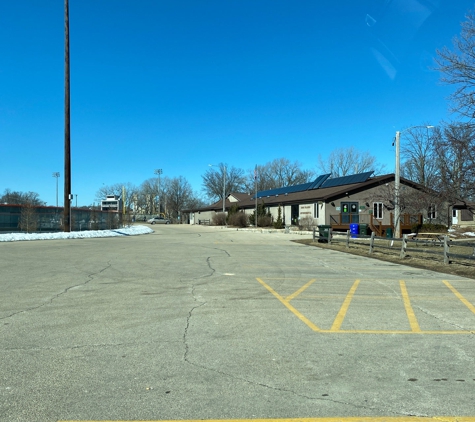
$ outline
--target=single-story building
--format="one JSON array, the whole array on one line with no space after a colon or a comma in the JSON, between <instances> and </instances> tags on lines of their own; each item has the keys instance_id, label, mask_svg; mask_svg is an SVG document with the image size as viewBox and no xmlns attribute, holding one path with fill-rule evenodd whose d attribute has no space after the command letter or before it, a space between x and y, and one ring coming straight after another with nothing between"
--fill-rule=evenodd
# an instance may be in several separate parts
<instances>
[{"instance_id":1,"label":"single-story building","mask_svg":"<svg viewBox=\"0 0 475 422\"><path fill-rule=\"evenodd\" d=\"M475 202L467 202L459 201L452 206L452 220L451 222L453 226L462 227L460 228L469 227L475 227Z\"/></svg>"},{"instance_id":2,"label":"single-story building","mask_svg":"<svg viewBox=\"0 0 475 422\"><path fill-rule=\"evenodd\" d=\"M276 221L279 211L285 225L329 225L335 230L345 231L350 229L350 224L355 223L381 236L390 229L394 230L395 174L376 176L371 171L332 179L329 174L320 175L313 182L252 193L230 193L225 200L225 210L237 204L240 211L251 215L259 203L264 202L266 208ZM403 233L410 233L415 225L427 222L448 224L448 206L439 199L436 193L416 183L400 177L401 229ZM221 200L206 207L188 211L190 224L212 223L214 215L223 211L223 201Z\"/></svg>"}]
</instances>

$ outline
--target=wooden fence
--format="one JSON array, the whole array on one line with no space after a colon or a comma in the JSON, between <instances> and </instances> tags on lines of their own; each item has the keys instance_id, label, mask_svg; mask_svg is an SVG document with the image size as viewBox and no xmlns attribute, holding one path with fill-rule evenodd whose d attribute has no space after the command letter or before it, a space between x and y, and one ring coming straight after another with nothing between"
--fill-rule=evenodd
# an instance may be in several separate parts
<instances>
[{"instance_id":1,"label":"wooden fence","mask_svg":"<svg viewBox=\"0 0 475 422\"><path fill-rule=\"evenodd\" d=\"M451 240L446 234L441 241L429 239L410 239L405 234L402 239L379 237L373 233L369 236L349 233L349 231L344 235L334 235L333 230L328 228L326 232L320 233L313 229L313 241L326 242L330 244L335 243L345 243L346 248L356 247L361 248L367 247L368 253L371 254L379 249L391 250L402 259L406 256L416 252L419 255L425 254L432 256L448 265L457 260L475 260L475 239L463 239Z\"/></svg>"}]
</instances>

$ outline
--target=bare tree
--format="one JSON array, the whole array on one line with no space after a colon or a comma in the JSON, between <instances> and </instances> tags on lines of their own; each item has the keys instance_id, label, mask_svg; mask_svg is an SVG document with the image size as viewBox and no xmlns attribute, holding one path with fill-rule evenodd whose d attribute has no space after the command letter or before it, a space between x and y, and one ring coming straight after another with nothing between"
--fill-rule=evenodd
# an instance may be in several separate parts
<instances>
[{"instance_id":1,"label":"bare tree","mask_svg":"<svg viewBox=\"0 0 475 422\"><path fill-rule=\"evenodd\" d=\"M324 173L330 173L334 177L339 177L370 171L374 171L376 175L381 174L384 170L385 166L376 162L376 158L368 152L362 152L357 150L353 147L347 148L339 148L332 151L326 160L320 154L318 158L318 168Z\"/></svg>"},{"instance_id":2,"label":"bare tree","mask_svg":"<svg viewBox=\"0 0 475 422\"><path fill-rule=\"evenodd\" d=\"M315 175L313 171L309 170L303 170L301 167L301 163L297 161L292 162L286 158L279 158L267 163L264 165L258 165L253 169L248 171L245 186L246 192L254 192L256 182L258 191L268 190L287 186L291 186L309 182Z\"/></svg>"},{"instance_id":3,"label":"bare tree","mask_svg":"<svg viewBox=\"0 0 475 422\"><path fill-rule=\"evenodd\" d=\"M217 166L213 166L208 169L202 177L203 181L202 186L205 193L209 198L218 200L223 198L223 187L224 189L226 197L230 192L243 192L245 189L245 185L244 170L234 167L227 167L225 164L221 163Z\"/></svg>"},{"instance_id":4,"label":"bare tree","mask_svg":"<svg viewBox=\"0 0 475 422\"><path fill-rule=\"evenodd\" d=\"M19 225L20 230L30 233L38 230L38 224L39 220L36 208L37 206L32 203L27 202L23 204L22 203Z\"/></svg>"},{"instance_id":5,"label":"bare tree","mask_svg":"<svg viewBox=\"0 0 475 422\"><path fill-rule=\"evenodd\" d=\"M435 132L435 147L439 169L439 184L438 189L441 195L451 202L458 200L471 200L475 199L475 127L469 124L463 123L453 123Z\"/></svg>"},{"instance_id":6,"label":"bare tree","mask_svg":"<svg viewBox=\"0 0 475 422\"><path fill-rule=\"evenodd\" d=\"M166 204L169 212L168 213L171 217L176 218L180 217L182 210L192 207L197 199L190 184L183 176L172 178L165 178L164 183L164 190L166 193Z\"/></svg>"},{"instance_id":7,"label":"bare tree","mask_svg":"<svg viewBox=\"0 0 475 422\"><path fill-rule=\"evenodd\" d=\"M451 94L452 106L452 111L456 112L472 120L475 115L475 15L471 10L466 16L466 20L461 25L462 27L460 36L453 38L453 49L445 47L437 51L438 56L436 59L436 69L442 73L441 81L447 84L454 85L457 89Z\"/></svg>"},{"instance_id":8,"label":"bare tree","mask_svg":"<svg viewBox=\"0 0 475 422\"><path fill-rule=\"evenodd\" d=\"M4 194L0 196L0 203L12 204L19 205L45 205L45 202L41 200L38 193L29 191L29 192L12 191L9 189L5 189Z\"/></svg>"},{"instance_id":9,"label":"bare tree","mask_svg":"<svg viewBox=\"0 0 475 422\"><path fill-rule=\"evenodd\" d=\"M401 167L401 172L402 176L414 182L433 189L437 188L439 179L439 172L438 163L434 140L432 133L428 128L416 127L409 130L404 133L404 142L402 142L401 155L404 161Z\"/></svg>"},{"instance_id":10,"label":"bare tree","mask_svg":"<svg viewBox=\"0 0 475 422\"><path fill-rule=\"evenodd\" d=\"M159 213L163 210L159 209L159 203L161 208L165 207L164 192L163 185L164 187L167 178L161 178L162 182L160 188L159 187L157 178L153 177L144 181L141 185L137 192L135 199L135 203L140 210L145 214L154 214Z\"/></svg>"}]
</instances>

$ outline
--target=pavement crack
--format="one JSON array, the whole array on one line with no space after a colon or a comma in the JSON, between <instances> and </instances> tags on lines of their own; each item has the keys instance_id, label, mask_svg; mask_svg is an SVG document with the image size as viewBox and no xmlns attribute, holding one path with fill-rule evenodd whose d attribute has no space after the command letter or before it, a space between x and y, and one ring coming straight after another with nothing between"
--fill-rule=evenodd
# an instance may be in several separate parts
<instances>
[{"instance_id":1,"label":"pavement crack","mask_svg":"<svg viewBox=\"0 0 475 422\"><path fill-rule=\"evenodd\" d=\"M211 262L211 257L208 257L206 261L209 268L210 268L211 272L210 274L203 276L204 277L211 277L216 271L216 269L212 267ZM193 288L194 290L194 285Z\"/></svg>"},{"instance_id":2,"label":"pavement crack","mask_svg":"<svg viewBox=\"0 0 475 422\"><path fill-rule=\"evenodd\" d=\"M420 306L412 306L416 308L422 312L438 321L439 321L443 322L461 331L465 331L471 334L475 334L473 330L462 326L455 323L455 322L447 320L447 319L437 315L424 308Z\"/></svg>"},{"instance_id":3,"label":"pavement crack","mask_svg":"<svg viewBox=\"0 0 475 422\"><path fill-rule=\"evenodd\" d=\"M4 348L0 348L1 351L7 352L28 351L28 352L35 351L46 351L69 350L94 349L106 348L127 347L135 348L138 345L150 345L163 344L164 342L161 338L160 340L139 342L135 341L131 342L107 343L102 343L80 344L63 347L26 347ZM181 340L175 340L173 341L165 341L169 344L176 343L181 343Z\"/></svg>"},{"instance_id":4,"label":"pavement crack","mask_svg":"<svg viewBox=\"0 0 475 422\"><path fill-rule=\"evenodd\" d=\"M225 255L226 253L228 257L232 257L231 256L228 252L227 250L218 248L214 248L214 249L225 253Z\"/></svg>"},{"instance_id":5,"label":"pavement crack","mask_svg":"<svg viewBox=\"0 0 475 422\"><path fill-rule=\"evenodd\" d=\"M197 304L191 308L188 314L186 319L186 323L183 335L184 353L183 358L185 362L190 363L188 359L189 349L188 338L188 334L192 317L195 310L207 304L203 301L196 297L195 291L195 287L196 288L194 283L192 283L191 288L191 294L194 301ZM211 269L215 271L210 265L209 261L211 257L208 257L207 262Z\"/></svg>"},{"instance_id":6,"label":"pavement crack","mask_svg":"<svg viewBox=\"0 0 475 422\"><path fill-rule=\"evenodd\" d=\"M45 306L51 304L55 300L62 296L75 287L84 286L91 282L97 275L105 271L111 267L111 263L109 261L106 266L100 270L95 273L88 274L86 280L82 283L77 284L66 288L61 292L55 295L48 300L38 305L34 306L21 310L13 312L11 314L1 317L0 316L0 320L5 320L13 317L20 314L29 312L34 311Z\"/></svg>"}]
</instances>

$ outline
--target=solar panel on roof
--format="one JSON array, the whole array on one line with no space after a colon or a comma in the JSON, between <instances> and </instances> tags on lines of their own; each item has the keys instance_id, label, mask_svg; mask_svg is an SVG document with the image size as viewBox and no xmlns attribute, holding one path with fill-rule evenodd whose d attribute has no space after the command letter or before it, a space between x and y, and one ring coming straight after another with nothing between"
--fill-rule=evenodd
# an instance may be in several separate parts
<instances>
[{"instance_id":1,"label":"solar panel on roof","mask_svg":"<svg viewBox=\"0 0 475 422\"><path fill-rule=\"evenodd\" d=\"M308 189L309 190L318 189L331 175L331 173L328 174L320 175L311 185Z\"/></svg>"},{"instance_id":2,"label":"solar panel on roof","mask_svg":"<svg viewBox=\"0 0 475 422\"><path fill-rule=\"evenodd\" d=\"M357 183L361 183L367 181L374 171L370 171L368 172L360 173L358 174L340 177L326 180L321 186L322 188L326 188L340 186Z\"/></svg>"},{"instance_id":3,"label":"solar panel on roof","mask_svg":"<svg viewBox=\"0 0 475 422\"><path fill-rule=\"evenodd\" d=\"M273 196L277 195L293 193L307 190L309 186L313 184L315 182L311 182L309 183L301 184L297 185L278 188L273 189L264 191L260 191L256 194L258 198L262 197Z\"/></svg>"},{"instance_id":4,"label":"solar panel on roof","mask_svg":"<svg viewBox=\"0 0 475 422\"><path fill-rule=\"evenodd\" d=\"M257 192L257 198L268 197L279 195L285 195L293 193L322 188L332 187L355 183L360 183L366 181L374 171L370 171L370 172L330 179L329 178L331 174L324 174L319 176L313 182L290 186L283 187L262 191ZM255 199L254 195L251 199Z\"/></svg>"}]
</instances>

